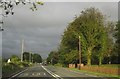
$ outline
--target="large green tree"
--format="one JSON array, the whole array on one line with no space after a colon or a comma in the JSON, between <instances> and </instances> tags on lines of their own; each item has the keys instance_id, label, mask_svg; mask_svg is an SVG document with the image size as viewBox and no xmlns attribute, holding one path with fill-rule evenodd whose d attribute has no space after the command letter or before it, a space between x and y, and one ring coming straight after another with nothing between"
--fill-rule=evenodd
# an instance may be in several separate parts
<instances>
[{"instance_id":1,"label":"large green tree","mask_svg":"<svg viewBox=\"0 0 120 79\"><path fill-rule=\"evenodd\" d=\"M108 40L107 40L108 38L107 33L104 26L104 15L97 9L93 8L89 8L84 11L82 11L80 16L75 18L75 20L71 23L69 25L65 31L62 37L62 40L60 45L61 57L62 59L66 59L66 54L71 54L69 53L73 50L78 50L78 38L80 35L81 39L80 37L81 45L82 53L82 57L87 59L86 63L88 64L86 65L91 65L91 59L93 52L94 49L96 53L98 53L99 60L99 64L101 64L103 57L103 56L107 49L107 44L106 44ZM78 53L75 54L78 55ZM69 55L68 57L70 57ZM84 60L85 62L85 59ZM83 60L82 61L83 63Z\"/></svg>"}]
</instances>

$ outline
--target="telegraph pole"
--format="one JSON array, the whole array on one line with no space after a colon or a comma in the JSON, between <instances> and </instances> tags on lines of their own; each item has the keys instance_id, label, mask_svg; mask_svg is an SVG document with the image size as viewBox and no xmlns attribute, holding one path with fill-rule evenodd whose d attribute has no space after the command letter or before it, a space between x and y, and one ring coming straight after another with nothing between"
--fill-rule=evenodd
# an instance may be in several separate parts
<instances>
[{"instance_id":1,"label":"telegraph pole","mask_svg":"<svg viewBox=\"0 0 120 79\"><path fill-rule=\"evenodd\" d=\"M22 46L21 57L21 63L23 61L23 57L24 47L24 40L22 40Z\"/></svg>"},{"instance_id":2,"label":"telegraph pole","mask_svg":"<svg viewBox=\"0 0 120 79\"><path fill-rule=\"evenodd\" d=\"M79 37L79 62L81 68L81 47L80 36Z\"/></svg>"}]
</instances>

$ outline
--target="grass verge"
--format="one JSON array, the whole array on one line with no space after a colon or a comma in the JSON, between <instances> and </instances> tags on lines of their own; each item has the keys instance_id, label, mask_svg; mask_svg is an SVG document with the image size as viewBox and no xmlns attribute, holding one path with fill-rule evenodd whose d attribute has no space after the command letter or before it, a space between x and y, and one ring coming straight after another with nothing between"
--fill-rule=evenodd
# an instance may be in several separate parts
<instances>
[{"instance_id":1,"label":"grass verge","mask_svg":"<svg viewBox=\"0 0 120 79\"><path fill-rule=\"evenodd\" d=\"M93 72L82 70L80 70L76 68L68 68L68 69L78 72L82 72L87 74L94 75L100 77L114 77L116 79L120 79L120 75L114 75L101 73Z\"/></svg>"}]
</instances>

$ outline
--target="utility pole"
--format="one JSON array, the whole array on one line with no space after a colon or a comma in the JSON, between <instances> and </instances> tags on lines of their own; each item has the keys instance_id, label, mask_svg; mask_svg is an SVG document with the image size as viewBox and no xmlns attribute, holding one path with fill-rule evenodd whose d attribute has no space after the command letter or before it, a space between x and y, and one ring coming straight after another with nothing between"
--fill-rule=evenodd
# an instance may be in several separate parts
<instances>
[{"instance_id":1,"label":"utility pole","mask_svg":"<svg viewBox=\"0 0 120 79\"><path fill-rule=\"evenodd\" d=\"M79 62L81 68L81 47L80 36L79 37Z\"/></svg>"},{"instance_id":2,"label":"utility pole","mask_svg":"<svg viewBox=\"0 0 120 79\"><path fill-rule=\"evenodd\" d=\"M23 57L24 47L24 40L22 40L22 46L21 57L21 63L23 61Z\"/></svg>"}]
</instances>

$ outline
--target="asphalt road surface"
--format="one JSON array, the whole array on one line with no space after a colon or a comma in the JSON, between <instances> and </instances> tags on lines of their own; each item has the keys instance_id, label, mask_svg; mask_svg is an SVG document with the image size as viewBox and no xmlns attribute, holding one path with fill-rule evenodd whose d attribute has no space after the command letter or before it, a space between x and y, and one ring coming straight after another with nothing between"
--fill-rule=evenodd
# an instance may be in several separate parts
<instances>
[{"instance_id":1,"label":"asphalt road surface","mask_svg":"<svg viewBox=\"0 0 120 79\"><path fill-rule=\"evenodd\" d=\"M67 68L58 67L50 66L43 66L39 64L40 65L36 65L25 70L9 78L10 79L106 79L108 78L99 77L91 75L89 75L85 73L81 72L77 72L69 69Z\"/></svg>"},{"instance_id":2,"label":"asphalt road surface","mask_svg":"<svg viewBox=\"0 0 120 79\"><path fill-rule=\"evenodd\" d=\"M29 68L17 74L16 74L9 78L10 79L54 79L56 78L51 75L54 75L47 70L46 69L44 66L40 65L36 65L34 66Z\"/></svg>"}]
</instances>

